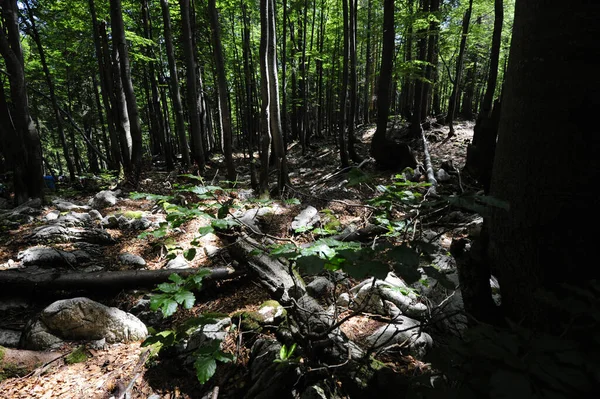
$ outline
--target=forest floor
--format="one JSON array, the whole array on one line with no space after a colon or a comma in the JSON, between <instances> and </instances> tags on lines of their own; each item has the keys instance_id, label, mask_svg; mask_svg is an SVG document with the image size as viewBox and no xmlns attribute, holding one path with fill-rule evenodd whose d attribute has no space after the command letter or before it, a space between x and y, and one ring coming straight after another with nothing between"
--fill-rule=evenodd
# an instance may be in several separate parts
<instances>
[{"instance_id":1,"label":"forest floor","mask_svg":"<svg viewBox=\"0 0 600 399\"><path fill-rule=\"evenodd\" d=\"M196 381L194 375L177 364L152 359L145 364L139 364L140 357L147 349L136 343L114 344L101 348L86 347L87 361L70 365L60 359L25 376L0 381L0 398L109 398L133 381L133 398L141 398L200 398L210 392ZM262 226L264 232L277 237L293 237L290 227L293 218L310 204L319 210L328 209L335 215L341 226L363 226L372 218L373 210L366 202L377 194L377 185L389 185L394 172L377 170L372 162L360 167L370 177L368 182L348 186L348 174L339 171L339 157L333 138L314 140L314 150L304 157L299 144L291 145L288 156L292 187L283 199L296 198L301 204L277 203L276 210ZM270 296L253 278L245 277L209 285L197 297L196 306L188 310L181 309L162 324L165 328L180 323L191 316L206 312L234 313L241 310L254 311ZM162 269L167 261L167 250L163 241L152 237L138 238L139 232L119 229L106 229L117 242L105 250L103 259L95 259L94 264L108 270L122 270L127 268L116 261L118 254L125 252L141 256L147 262L146 269ZM473 122L458 122L455 136L448 142L442 143L448 132L448 127L433 124L426 134L435 171L445 161L451 161L459 172L464 165L467 145L473 134ZM41 296L37 298L22 298L0 299L0 329L21 330L29 318L55 300ZM0 235L0 270L31 244L25 238L38 225L34 222ZM147 167L137 192L169 195L177 184L185 180L175 174ZM216 380L240 381L231 374L244 375L250 349L236 345L236 337L232 336L224 341L225 350L236 354L236 361L217 371ZM123 198L115 206L102 210L103 214L141 211L151 214L155 206L155 200ZM129 311L137 302L144 291L133 291L107 297L97 293L90 297L110 306ZM170 235L182 251L188 249L202 221L192 220L182 225L179 231ZM191 263L191 267L220 267L232 265L226 253L217 251L216 256L200 251ZM360 338L377 327L378 323L365 316L343 326L345 334ZM472 181L463 176L459 183L456 179L440 184L439 192L449 194L458 193L462 190L478 191ZM366 159L371 138L375 130L374 125L358 127L358 153ZM408 357L392 359L398 372L416 373L425 368L423 364ZM206 184L218 185L224 170L221 159L215 159L205 172ZM68 201L86 203L95 193L59 189L56 195ZM204 242L206 248L223 248L222 244L216 235L209 235ZM242 201L249 191L247 182L241 182L237 200ZM409 143L421 162L423 158L420 141ZM442 244L449 247L454 231L442 232ZM59 353L68 353L79 344L71 342L60 349ZM248 172L240 154L238 169L241 177ZM311 233L294 238L300 243L313 240ZM4 302L25 303L25 307L3 306ZM402 139L402 129L392 129L392 136ZM70 249L72 244L58 244L60 249ZM49 205L41 216L53 210Z\"/></svg>"}]
</instances>

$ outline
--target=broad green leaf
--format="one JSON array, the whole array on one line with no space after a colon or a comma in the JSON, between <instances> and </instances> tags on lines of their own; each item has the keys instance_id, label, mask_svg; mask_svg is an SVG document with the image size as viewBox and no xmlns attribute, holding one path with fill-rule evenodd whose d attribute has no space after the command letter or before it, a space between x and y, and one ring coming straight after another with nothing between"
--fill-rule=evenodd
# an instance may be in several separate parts
<instances>
[{"instance_id":1,"label":"broad green leaf","mask_svg":"<svg viewBox=\"0 0 600 399\"><path fill-rule=\"evenodd\" d=\"M157 284L157 289L165 293L172 293L177 292L180 288L178 285L170 283L162 283L158 285Z\"/></svg>"},{"instance_id":2,"label":"broad green leaf","mask_svg":"<svg viewBox=\"0 0 600 399\"><path fill-rule=\"evenodd\" d=\"M212 357L201 356L197 358L194 364L198 381L202 384L206 383L216 372L216 360Z\"/></svg>"},{"instance_id":3,"label":"broad green leaf","mask_svg":"<svg viewBox=\"0 0 600 399\"><path fill-rule=\"evenodd\" d=\"M191 261L195 258L197 252L196 248L189 248L183 252L183 255L186 260Z\"/></svg>"},{"instance_id":4,"label":"broad green leaf","mask_svg":"<svg viewBox=\"0 0 600 399\"><path fill-rule=\"evenodd\" d=\"M288 205L300 205L301 203L299 199L295 198L291 198L284 200L284 203Z\"/></svg>"},{"instance_id":5,"label":"broad green leaf","mask_svg":"<svg viewBox=\"0 0 600 399\"><path fill-rule=\"evenodd\" d=\"M309 256L304 256L300 257L296 260L296 264L301 272L307 274L311 275L320 273L324 268L326 261L323 259L315 255L311 255Z\"/></svg>"},{"instance_id":6,"label":"broad green leaf","mask_svg":"<svg viewBox=\"0 0 600 399\"><path fill-rule=\"evenodd\" d=\"M235 356L233 354L225 353L219 350L220 351L215 352L214 355L215 359L221 362L226 363L230 362L234 360L235 360Z\"/></svg>"},{"instance_id":7,"label":"broad green leaf","mask_svg":"<svg viewBox=\"0 0 600 399\"><path fill-rule=\"evenodd\" d=\"M183 308L189 309L193 307L196 299L193 293L189 291L185 290L183 290L176 293L175 292L174 298L177 303L181 304L185 307Z\"/></svg>"},{"instance_id":8,"label":"broad green leaf","mask_svg":"<svg viewBox=\"0 0 600 399\"><path fill-rule=\"evenodd\" d=\"M204 235L215 232L214 231L214 229L211 225L208 226L199 227L198 232L200 235Z\"/></svg>"},{"instance_id":9,"label":"broad green leaf","mask_svg":"<svg viewBox=\"0 0 600 399\"><path fill-rule=\"evenodd\" d=\"M184 282L183 278L179 275L175 273L172 273L169 277L168 279L179 285L180 285Z\"/></svg>"}]
</instances>

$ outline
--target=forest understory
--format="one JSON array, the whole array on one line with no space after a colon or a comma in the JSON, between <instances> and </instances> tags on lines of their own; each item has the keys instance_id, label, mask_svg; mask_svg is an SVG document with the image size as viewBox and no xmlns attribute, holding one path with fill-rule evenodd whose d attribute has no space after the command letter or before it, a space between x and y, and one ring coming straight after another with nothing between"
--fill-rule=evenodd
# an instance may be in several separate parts
<instances>
[{"instance_id":1,"label":"forest understory","mask_svg":"<svg viewBox=\"0 0 600 399\"><path fill-rule=\"evenodd\" d=\"M275 328L262 328L258 334L231 329L222 341L222 350L236 357L232 363L220 363L213 378L203 385L199 384L191 365L185 365L175 356L152 357L147 361L149 348L140 346L140 342L106 344L98 347L86 342L66 342L41 366L29 368L34 371L0 382L0 398L74 398L145 397L162 398L242 397L248 388L250 349L258 339L275 337ZM333 140L318 139L313 143L319 150L302 157L300 146L291 144L288 154L291 185L282 198L271 202L261 201L254 197L246 182L239 182L232 191L216 190L214 199L248 210L269 206L273 211L261 215L259 223L264 237L287 240L300 248L323 237L339 234L349 228L356 230L376 224L377 208L368 202L383 194L380 188L394 183L392 178L400 172L378 170L373 162L368 161L343 170L339 169L337 150ZM174 255L189 254L190 248L197 248L196 256L185 264L187 268L231 268L243 272L242 276L208 283L196 297L196 304L189 309L180 309L171 317L161 318L159 312L145 311L145 318L151 312L154 331L171 329L200 314L222 313L242 323L241 315L258 311L262 303L276 296L261 286L260 278L228 252L231 243L224 242L222 234L208 234L192 245L197 233L207 223L200 218L191 218L161 237L149 235L139 239L141 231L117 226L102 228L114 240L113 244L102 247L101 253L84 263L55 273L139 270L140 266L127 265L119 261L119 254L127 253L141 257L147 270L162 270ZM108 289L100 284L95 290L92 283L81 295L77 295L77 289L59 290L45 289L4 298L0 310L0 331L20 332L31 317L58 299L82 295L135 314L143 308L139 302L151 292L151 286L134 289ZM373 247L378 240L400 245L406 238L405 233L429 239L443 251L448 252L453 239L468 236L477 215L445 206L438 209L433 217L405 213L399 206L391 210L398 221L411 220L415 228L407 228L403 234L387 234L385 229L369 238ZM460 176L473 127L473 122L459 122L455 127L455 136L446 143L448 128L434 123L426 133L435 170L453 164L454 170L448 170L448 180L438 183L437 196L455 195L480 190L467 176ZM57 191L48 193L47 203L32 220L2 234L0 245L0 267L6 270L20 268L17 254L31 247L32 231L46 223L49 214L56 211L56 198L75 204L85 204L97 193L59 186ZM369 346L367 338L389 322L389 318L367 311L358 313L342 307L336 315L338 321L350 315L340 326L341 331L351 340L365 347ZM426 361L401 349L390 349L376 354L374 358L394 374L411 379L436 373ZM135 199L124 193L115 205L102 209L102 215L124 215L164 221L164 213L155 200ZM172 196L190 178L146 167L137 192ZM321 216L319 233L312 228L292 231L290 227L299 213L312 205ZM224 172L220 159L214 159L204 173L205 186L219 186ZM375 126L357 127L359 155L368 160L368 148ZM337 397L350 397L336 375L334 367L319 378L325 380ZM85 354L85 362L70 364L64 357L78 348ZM194 207L195 196L189 193L176 194L180 205ZM68 252L80 248L72 242L54 243L49 246ZM425 330L434 336L434 346L444 344L434 333L435 327L424 322ZM391 136L402 140L403 132L399 125L391 128ZM246 175L240 153L236 158L239 175ZM421 144L417 141L411 144L418 158L422 160ZM434 308L434 300L419 296L417 301ZM341 285L334 288L333 297L347 290L347 286ZM308 284L317 277L306 273L304 280ZM330 298L318 298L322 304L331 304ZM362 279L350 278L350 285L356 285ZM289 386L290 392L302 384Z\"/></svg>"}]
</instances>

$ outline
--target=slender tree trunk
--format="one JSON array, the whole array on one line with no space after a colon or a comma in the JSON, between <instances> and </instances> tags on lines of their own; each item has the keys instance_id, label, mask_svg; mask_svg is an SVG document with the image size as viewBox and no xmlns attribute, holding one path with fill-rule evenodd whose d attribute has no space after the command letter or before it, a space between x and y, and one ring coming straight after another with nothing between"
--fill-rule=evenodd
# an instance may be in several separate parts
<instances>
[{"instance_id":1,"label":"slender tree trunk","mask_svg":"<svg viewBox=\"0 0 600 399\"><path fill-rule=\"evenodd\" d=\"M132 166L130 178L134 180L132 182L136 186L141 172L143 147L142 149L142 132L137 103L131 78L130 65L122 14L121 0L110 0L111 12L111 25L113 36L113 44L118 50L122 85L126 100L127 106L127 112L129 117L131 140L132 144L131 159Z\"/></svg>"},{"instance_id":2,"label":"slender tree trunk","mask_svg":"<svg viewBox=\"0 0 600 399\"><path fill-rule=\"evenodd\" d=\"M372 63L371 50L371 36L372 0L367 0L367 15L366 48L365 76L365 83L363 96L364 110L364 114L363 119L364 123L370 123L370 117L371 99L370 90L369 83L370 85Z\"/></svg>"},{"instance_id":3,"label":"slender tree trunk","mask_svg":"<svg viewBox=\"0 0 600 399\"><path fill-rule=\"evenodd\" d=\"M260 195L269 195L269 155L271 143L270 108L269 103L270 99L269 90L268 58L267 58L269 34L268 21L269 8L267 2L270 0L261 0L260 5L261 32L260 51L261 99L261 119L260 130L261 166L259 179Z\"/></svg>"},{"instance_id":4,"label":"slender tree trunk","mask_svg":"<svg viewBox=\"0 0 600 399\"><path fill-rule=\"evenodd\" d=\"M119 172L122 161L120 151L118 134L116 127L118 123L114 108L112 105L112 97L113 97L111 80L112 81L110 64L111 65L110 57L106 58L102 48L101 34L101 30L98 25L95 8L94 0L89 0L89 5L92 22L93 36L96 56L98 63L98 67L100 79L100 84L103 104L106 111L108 128L110 140L110 158L111 162L109 166L111 170Z\"/></svg>"},{"instance_id":5,"label":"slender tree trunk","mask_svg":"<svg viewBox=\"0 0 600 399\"><path fill-rule=\"evenodd\" d=\"M193 156L200 169L204 169L205 163L203 144L201 130L201 123L198 110L197 84L196 63L194 57L194 48L192 38L192 34L190 16L190 4L189 0L180 0L183 40L183 50L185 59L187 78L187 94L186 96L190 126L190 135L192 139L193 149Z\"/></svg>"},{"instance_id":6,"label":"slender tree trunk","mask_svg":"<svg viewBox=\"0 0 600 399\"><path fill-rule=\"evenodd\" d=\"M212 31L212 38L216 69L219 95L218 98L221 118L223 145L228 180L232 182L236 180L236 174L233 162L232 147L232 142L233 136L231 122L231 112L228 99L228 87L225 72L225 64L222 47L221 40L220 26L216 9L215 0L208 0L208 11L210 23Z\"/></svg>"},{"instance_id":7,"label":"slender tree trunk","mask_svg":"<svg viewBox=\"0 0 600 399\"><path fill-rule=\"evenodd\" d=\"M498 126L499 116L490 111L492 106L492 102L496 88L498 73L499 58L501 42L501 35L503 23L503 0L495 0L495 12L494 29L490 54L490 62L487 86L475 127L472 144L467 147L467 155L465 169L483 185L486 192L489 190L492 173L492 169L498 131ZM498 109L495 113L499 113Z\"/></svg>"},{"instance_id":8,"label":"slender tree trunk","mask_svg":"<svg viewBox=\"0 0 600 399\"><path fill-rule=\"evenodd\" d=\"M358 89L357 76L357 57L356 50L357 0L349 0L349 62L350 66L349 87L349 98L348 129L348 152L351 159L355 162L359 163L361 160L356 151L356 144L355 129L357 109L358 97L357 93Z\"/></svg>"},{"instance_id":9,"label":"slender tree trunk","mask_svg":"<svg viewBox=\"0 0 600 399\"><path fill-rule=\"evenodd\" d=\"M349 156L347 148L346 133L347 119L346 121L347 111L348 90L349 76L349 17L348 0L342 0L343 10L343 57L342 78L342 82L340 90L339 113L339 126L338 139L340 154L341 166L344 168L349 166Z\"/></svg>"},{"instance_id":10,"label":"slender tree trunk","mask_svg":"<svg viewBox=\"0 0 600 399\"><path fill-rule=\"evenodd\" d=\"M175 117L175 127L183 163L186 168L190 168L190 154L188 146L183 109L179 85L179 81L174 52L168 0L161 0L161 7L163 19L164 34L165 44L170 75L169 80L172 100Z\"/></svg>"},{"instance_id":11,"label":"slender tree trunk","mask_svg":"<svg viewBox=\"0 0 600 399\"><path fill-rule=\"evenodd\" d=\"M31 34L37 48L45 78L48 88L54 114L58 134L69 173L70 180L75 182L75 169L72 157L71 157L66 140L62 121L55 92L54 83L51 76L46 59L45 52L40 39L32 10L29 4L29 1L25 1L31 30Z\"/></svg>"},{"instance_id":12,"label":"slender tree trunk","mask_svg":"<svg viewBox=\"0 0 600 399\"><path fill-rule=\"evenodd\" d=\"M99 121L101 126L102 134L101 140L106 154L107 160L108 161L105 167L111 169L114 161L112 157L109 138L107 135L105 127L104 113L102 111L102 105L99 93L98 92L98 83L95 73L92 76L92 81L94 92L94 97Z\"/></svg>"},{"instance_id":13,"label":"slender tree trunk","mask_svg":"<svg viewBox=\"0 0 600 399\"><path fill-rule=\"evenodd\" d=\"M400 109L401 115L407 120L411 120L413 114L412 109L414 101L414 85L413 78L409 76L404 76L401 90ZM406 43L404 47L404 63L410 64L413 59L413 20L412 22L413 14L413 0L408 0L408 12L410 16L406 30Z\"/></svg>"},{"instance_id":14,"label":"slender tree trunk","mask_svg":"<svg viewBox=\"0 0 600 399\"><path fill-rule=\"evenodd\" d=\"M456 66L456 71L452 93L449 100L448 113L446 119L446 121L450 129L448 137L452 137L454 134L454 128L453 124L457 106L458 104L461 81L461 77L468 36L473 3L473 0L470 0L468 8L463 18L461 38L460 46Z\"/></svg>"},{"instance_id":15,"label":"slender tree trunk","mask_svg":"<svg viewBox=\"0 0 600 399\"><path fill-rule=\"evenodd\" d=\"M283 0L282 8L283 8L282 22L283 30L282 34L283 38L282 43L281 60L282 70L281 74L282 78L282 109L281 116L283 133L284 149L286 149L289 142L288 122L287 107L287 25L288 13L287 0Z\"/></svg>"}]
</instances>

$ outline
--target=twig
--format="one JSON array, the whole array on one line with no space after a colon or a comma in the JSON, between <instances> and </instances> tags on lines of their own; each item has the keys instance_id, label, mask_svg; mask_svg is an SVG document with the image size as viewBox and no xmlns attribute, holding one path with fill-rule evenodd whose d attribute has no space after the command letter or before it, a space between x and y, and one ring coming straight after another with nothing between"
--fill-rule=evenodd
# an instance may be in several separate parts
<instances>
[{"instance_id":1,"label":"twig","mask_svg":"<svg viewBox=\"0 0 600 399\"><path fill-rule=\"evenodd\" d=\"M133 371L134 375L124 391L115 399L124 399L130 397L130 393L136 381L139 377L141 373L140 369L144 365L150 354L150 349L146 349L141 355Z\"/></svg>"}]
</instances>

